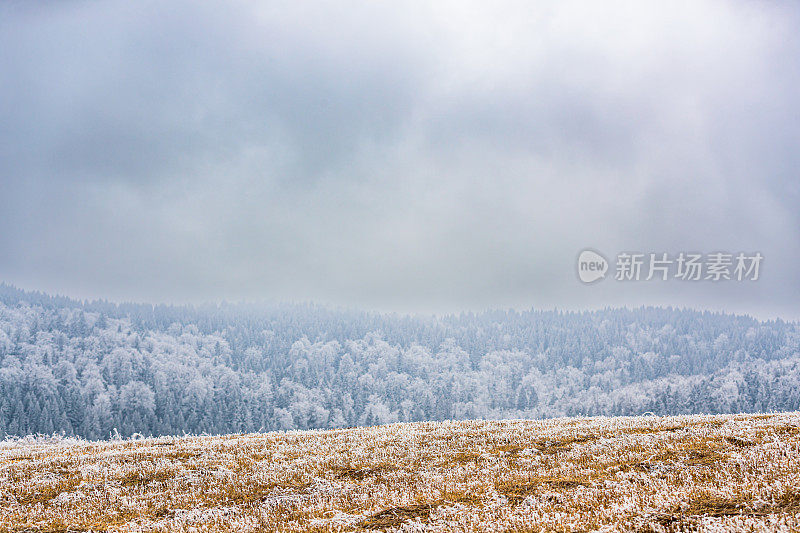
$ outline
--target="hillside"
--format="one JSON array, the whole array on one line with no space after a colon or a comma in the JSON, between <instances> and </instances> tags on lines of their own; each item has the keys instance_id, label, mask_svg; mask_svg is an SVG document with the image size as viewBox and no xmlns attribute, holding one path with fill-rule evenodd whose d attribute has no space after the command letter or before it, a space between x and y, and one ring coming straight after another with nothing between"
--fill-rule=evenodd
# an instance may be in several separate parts
<instances>
[{"instance_id":1,"label":"hillside","mask_svg":"<svg viewBox=\"0 0 800 533\"><path fill-rule=\"evenodd\" d=\"M623 530L662 531L684 529L797 530L800 526L800 412L787 414L571 419L408 423L350 429L90 442L71 438L7 440L0 445L0 532L106 531L341 531L364 530L446 531L554 531Z\"/></svg>"},{"instance_id":2,"label":"hillside","mask_svg":"<svg viewBox=\"0 0 800 533\"><path fill-rule=\"evenodd\" d=\"M592 312L503 311L441 316L404 316L332 309L313 305L173 307L77 301L18 290L0 283L0 435L57 434L104 440L117 430L121 436L248 433L281 430L330 428L437 420L500 419L630 415L792 411L800 409L800 323L758 320L749 317L666 308L609 309Z\"/></svg>"}]
</instances>

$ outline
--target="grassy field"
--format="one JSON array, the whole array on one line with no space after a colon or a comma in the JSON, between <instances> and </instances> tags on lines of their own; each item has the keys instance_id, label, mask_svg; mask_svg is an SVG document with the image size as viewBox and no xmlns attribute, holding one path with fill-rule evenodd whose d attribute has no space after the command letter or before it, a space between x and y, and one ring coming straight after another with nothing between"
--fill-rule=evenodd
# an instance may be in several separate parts
<instances>
[{"instance_id":1,"label":"grassy field","mask_svg":"<svg viewBox=\"0 0 800 533\"><path fill-rule=\"evenodd\" d=\"M121 531L347 531L370 530L435 531L557 531L800 530L800 412L771 415L750 415L561 419L541 421L482 421L402 424L341 430L92 442L69 439L25 439L0 442L0 532Z\"/></svg>"}]
</instances>

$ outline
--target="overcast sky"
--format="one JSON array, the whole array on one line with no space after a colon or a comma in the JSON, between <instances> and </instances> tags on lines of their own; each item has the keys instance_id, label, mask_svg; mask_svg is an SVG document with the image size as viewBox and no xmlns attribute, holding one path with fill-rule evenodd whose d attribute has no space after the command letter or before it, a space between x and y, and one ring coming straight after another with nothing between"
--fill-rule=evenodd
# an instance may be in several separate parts
<instances>
[{"instance_id":1,"label":"overcast sky","mask_svg":"<svg viewBox=\"0 0 800 533\"><path fill-rule=\"evenodd\" d=\"M8 1L0 4L0 280L20 286L84 298L164 302L308 300L380 310L439 312L503 307L579 309L621 305L676 305L800 319L800 9L795 2L458 2L224 2ZM587 286L576 278L576 254L590 246L612 259L619 252L761 252L765 259L757 282L617 282L610 278Z\"/></svg>"}]
</instances>

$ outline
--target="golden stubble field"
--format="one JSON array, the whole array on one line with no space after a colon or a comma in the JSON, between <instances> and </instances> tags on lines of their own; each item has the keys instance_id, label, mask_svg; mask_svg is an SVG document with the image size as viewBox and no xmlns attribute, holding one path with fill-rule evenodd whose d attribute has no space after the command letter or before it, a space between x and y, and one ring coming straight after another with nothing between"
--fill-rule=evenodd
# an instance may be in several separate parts
<instances>
[{"instance_id":1,"label":"golden stubble field","mask_svg":"<svg viewBox=\"0 0 800 533\"><path fill-rule=\"evenodd\" d=\"M800 530L800 412L769 415L745 415L448 422L403 424L339 430L92 442L70 439L24 439L0 443L0 532L145 531L227 532L268 531L658 531Z\"/></svg>"}]
</instances>

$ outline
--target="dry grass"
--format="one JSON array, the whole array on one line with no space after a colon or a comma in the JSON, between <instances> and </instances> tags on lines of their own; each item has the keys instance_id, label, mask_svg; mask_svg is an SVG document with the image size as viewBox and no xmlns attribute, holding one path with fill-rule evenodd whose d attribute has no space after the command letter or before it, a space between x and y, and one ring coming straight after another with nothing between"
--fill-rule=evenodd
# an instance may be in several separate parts
<instances>
[{"instance_id":1,"label":"dry grass","mask_svg":"<svg viewBox=\"0 0 800 533\"><path fill-rule=\"evenodd\" d=\"M484 421L406 424L341 430L95 442L66 439L30 439L0 443L0 532L147 531L179 532L318 531L595 531L800 530L800 413L753 415L571 419L539 421Z\"/></svg>"},{"instance_id":2,"label":"dry grass","mask_svg":"<svg viewBox=\"0 0 800 533\"><path fill-rule=\"evenodd\" d=\"M359 524L359 527L375 530L384 530L398 527L410 520L427 520L436 505L430 504L418 504L391 508L375 513Z\"/></svg>"}]
</instances>

